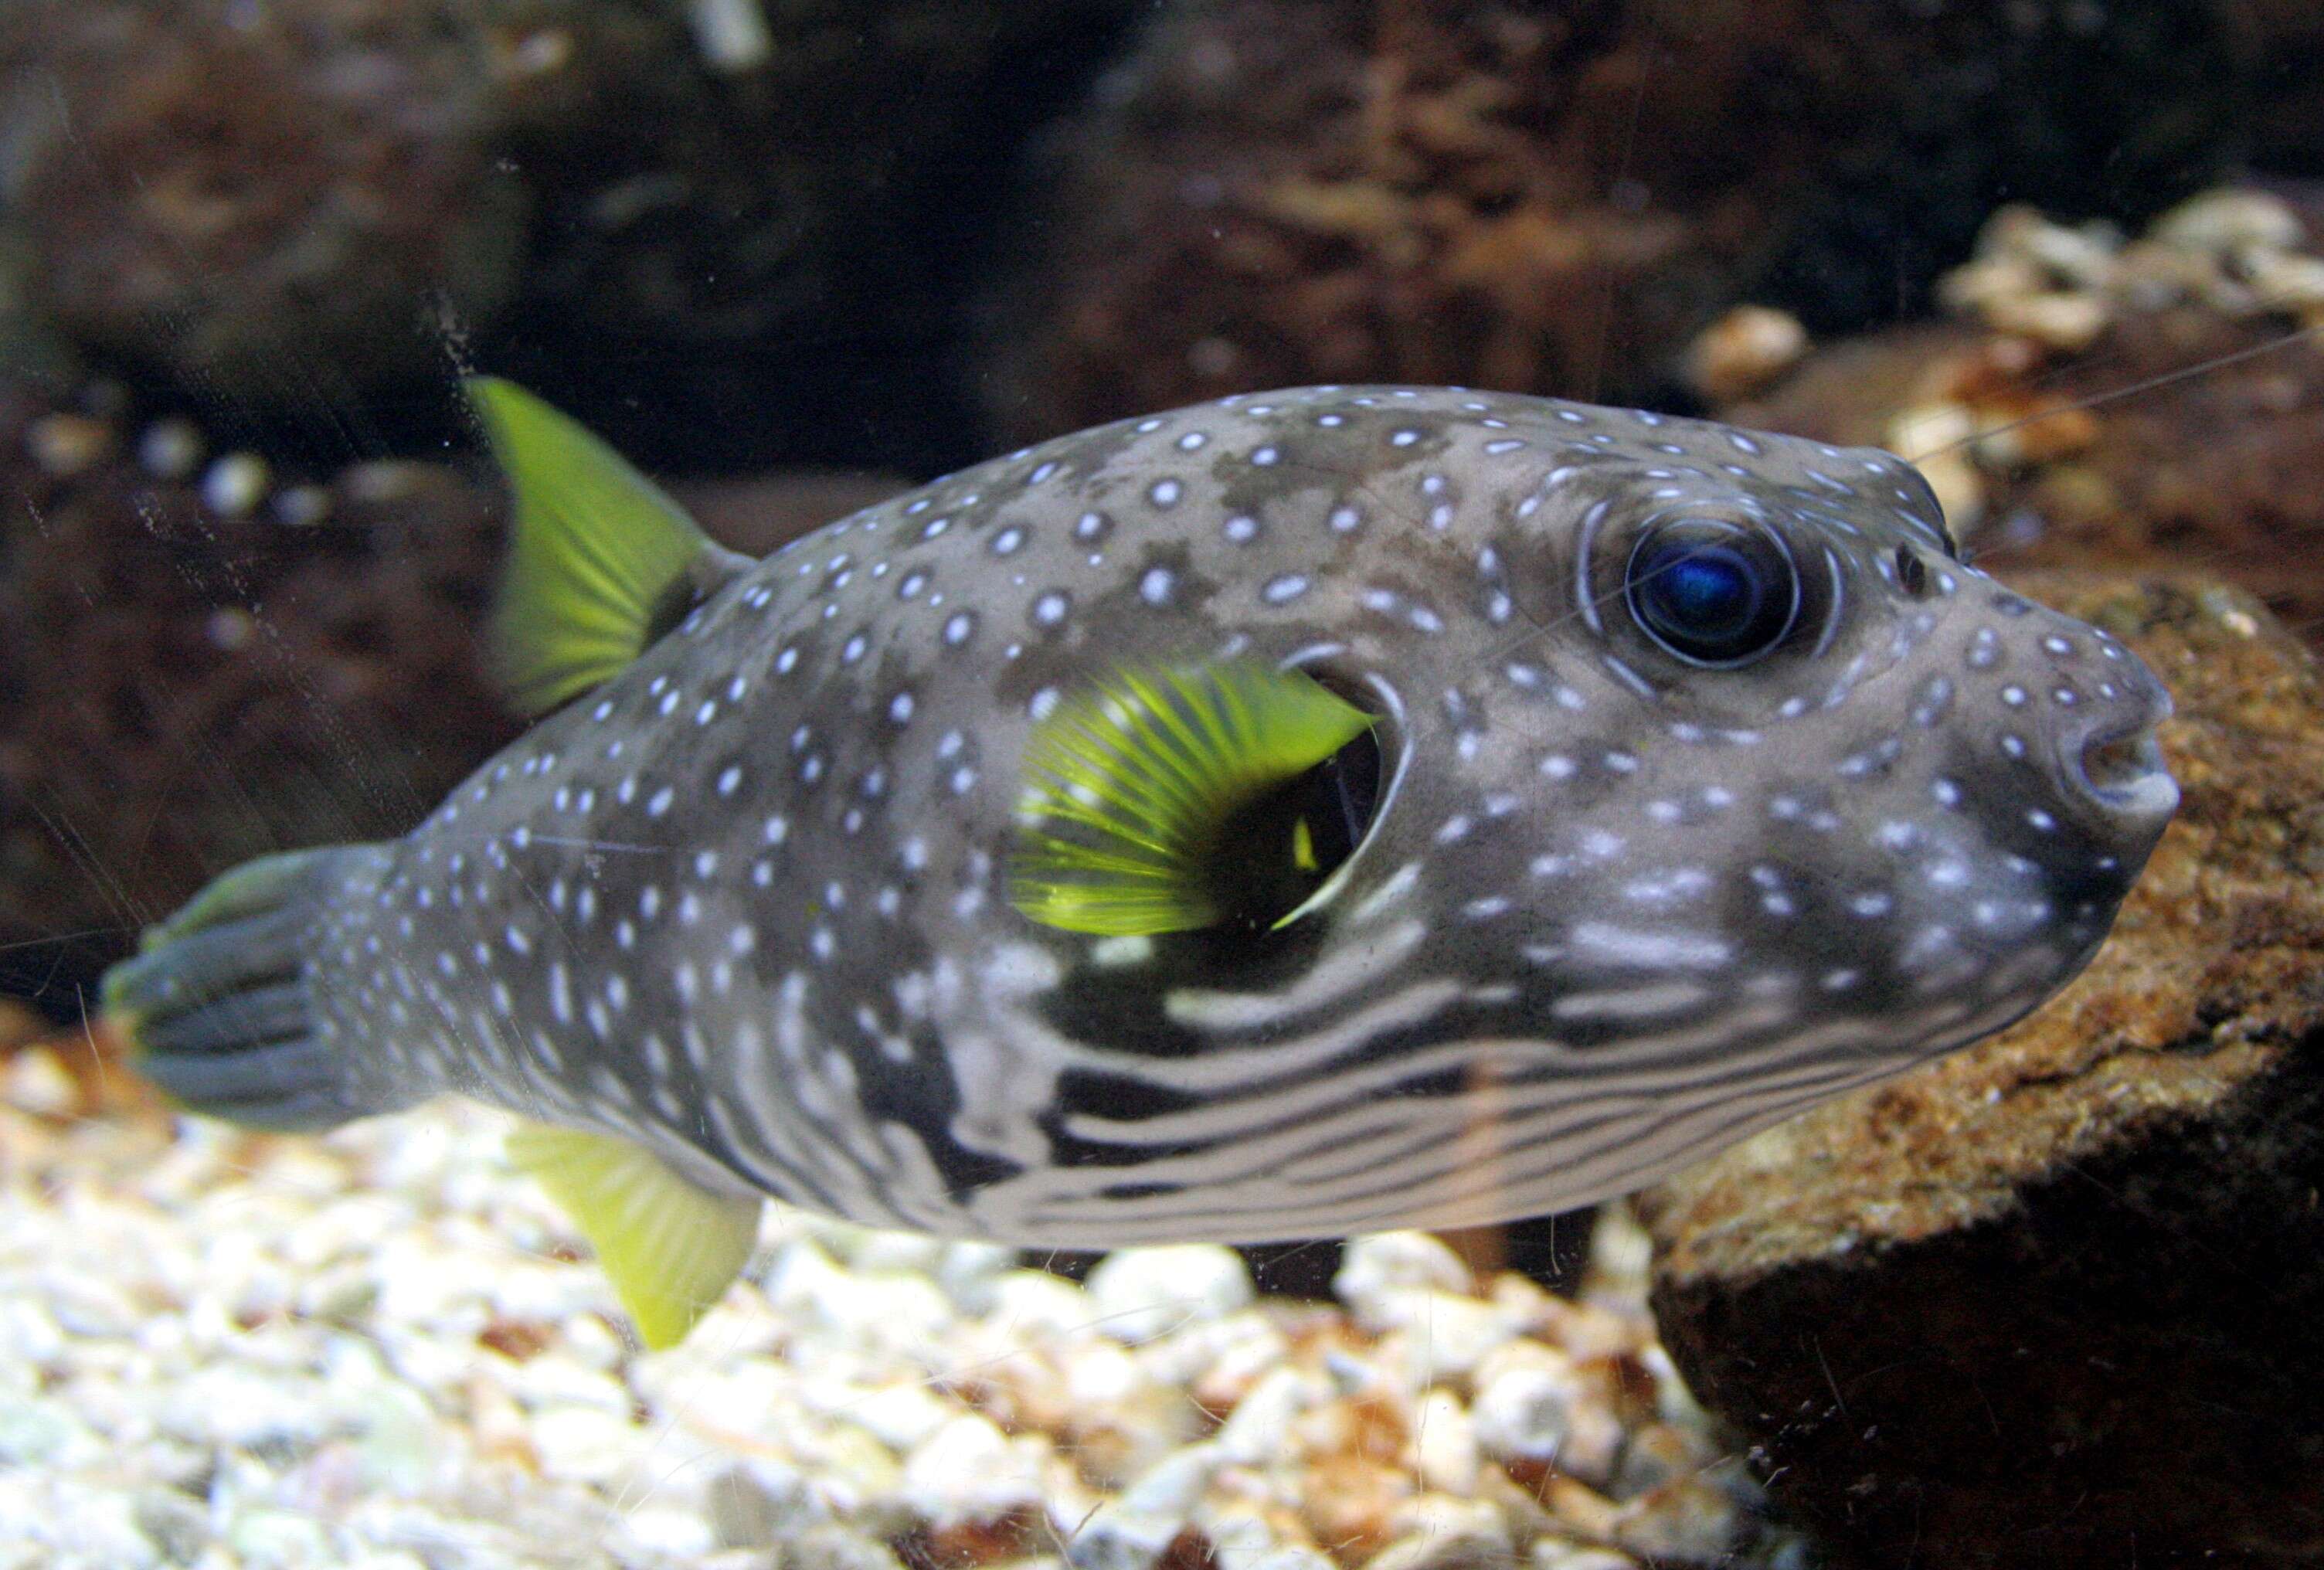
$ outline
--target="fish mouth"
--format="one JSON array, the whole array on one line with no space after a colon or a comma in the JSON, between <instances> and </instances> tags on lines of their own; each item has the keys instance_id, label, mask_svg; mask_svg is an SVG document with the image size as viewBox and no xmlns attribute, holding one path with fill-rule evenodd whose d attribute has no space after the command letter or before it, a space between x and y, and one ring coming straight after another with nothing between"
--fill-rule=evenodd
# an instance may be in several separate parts
<instances>
[{"instance_id":1,"label":"fish mouth","mask_svg":"<svg viewBox=\"0 0 2324 1570\"><path fill-rule=\"evenodd\" d=\"M2176 809L2181 791L2165 762L2154 726L2171 713L2170 698L2159 692L2148 713L2125 722L2091 726L2061 739L2061 771L2075 791L2130 833L2159 832Z\"/></svg>"}]
</instances>

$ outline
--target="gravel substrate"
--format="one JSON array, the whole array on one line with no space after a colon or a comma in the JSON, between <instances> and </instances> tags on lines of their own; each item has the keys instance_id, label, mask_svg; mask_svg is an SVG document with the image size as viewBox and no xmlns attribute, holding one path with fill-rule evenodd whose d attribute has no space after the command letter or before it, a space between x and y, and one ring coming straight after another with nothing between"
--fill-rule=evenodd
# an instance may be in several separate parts
<instances>
[{"instance_id":1,"label":"gravel substrate","mask_svg":"<svg viewBox=\"0 0 2324 1570\"><path fill-rule=\"evenodd\" d=\"M565 1220L501 1159L501 1119L449 1104L311 1140L268 1140L131 1109L83 1120L57 1059L35 1048L0 1073L0 1568L168 1565L458 1570L521 1565L914 1570L1010 1564L1027 1570L1451 1570L1524 1561L1536 1570L1796 1560L1800 1548L1760 1523L1753 1488L1678 1384L1644 1314L1637 1233L1609 1229L1582 1302L1553 1298L1512 1274L1480 1283L1442 1242L1414 1233L1351 1243L1333 1305L1258 1299L1240 1258L1220 1248L1147 1249L1111 1255L1083 1286L1019 1266L1011 1251L838 1226L771 1209L747 1278L678 1350L642 1355Z\"/></svg>"}]
</instances>

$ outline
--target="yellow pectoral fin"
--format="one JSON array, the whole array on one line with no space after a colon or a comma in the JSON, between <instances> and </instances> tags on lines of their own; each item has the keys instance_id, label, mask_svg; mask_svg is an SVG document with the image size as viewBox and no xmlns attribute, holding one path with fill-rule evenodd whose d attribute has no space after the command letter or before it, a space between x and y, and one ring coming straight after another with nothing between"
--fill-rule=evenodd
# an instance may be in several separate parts
<instances>
[{"instance_id":1,"label":"yellow pectoral fin","mask_svg":"<svg viewBox=\"0 0 2324 1570\"><path fill-rule=\"evenodd\" d=\"M1211 927L1230 914L1219 896L1250 861L1249 846L1227 843L1240 814L1326 761L1375 725L1374 718L1301 670L1275 670L1250 660L1224 660L1176 668L1127 668L1061 703L1038 724L1027 744L1009 898L1033 922L1065 930L1107 936L1164 934ZM1303 821L1294 829L1295 873L1321 871L1311 831ZM1259 912L1272 920L1284 910Z\"/></svg>"},{"instance_id":2,"label":"yellow pectoral fin","mask_svg":"<svg viewBox=\"0 0 2324 1570\"><path fill-rule=\"evenodd\" d=\"M542 1186L583 1231L649 1350L659 1350L678 1344L739 1274L752 1248L763 1202L756 1197L714 1194L679 1176L650 1151L613 1136L527 1122L511 1132L506 1146L512 1162Z\"/></svg>"},{"instance_id":3,"label":"yellow pectoral fin","mask_svg":"<svg viewBox=\"0 0 2324 1570\"><path fill-rule=\"evenodd\" d=\"M493 630L498 673L512 703L528 715L539 714L610 678L632 662L699 592L748 563L715 544L675 502L584 427L513 383L493 377L472 377L463 385L510 485L513 504L508 559Z\"/></svg>"}]
</instances>

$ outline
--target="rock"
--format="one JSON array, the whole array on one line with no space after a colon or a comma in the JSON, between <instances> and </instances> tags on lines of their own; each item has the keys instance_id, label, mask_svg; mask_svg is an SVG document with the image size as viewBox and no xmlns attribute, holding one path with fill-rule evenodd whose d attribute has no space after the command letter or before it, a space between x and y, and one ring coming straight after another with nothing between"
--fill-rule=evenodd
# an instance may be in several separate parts
<instances>
[{"instance_id":1,"label":"rock","mask_svg":"<svg viewBox=\"0 0 2324 1570\"><path fill-rule=\"evenodd\" d=\"M1475 1375L1474 1431L1478 1444L1521 1479L1536 1478L1553 1469L1592 1483L1608 1480L1625 1439L1624 1427L1600 1382L1588 1378L1562 1353L1542 1346L1523 1344L1480 1366Z\"/></svg>"},{"instance_id":2,"label":"rock","mask_svg":"<svg viewBox=\"0 0 2324 1570\"><path fill-rule=\"evenodd\" d=\"M1820 335L1853 329L1914 306L2005 193L2078 214L2135 219L2238 162L2239 92L2264 104L2298 88L2276 73L2279 40L2313 36L2295 14L2256 16L2236 0L2061 10L1987 0L1938 7L1609 4L1582 7L1425 6L1383 13L1332 0L1174 0L1090 106L1058 133L1024 244L992 313L992 416L1017 440L1233 392L1313 382L1452 382L1618 402L1672 388L1694 333L1746 300L1790 310ZM2077 85L2095 78L2117 88L2102 105Z\"/></svg>"},{"instance_id":3,"label":"rock","mask_svg":"<svg viewBox=\"0 0 2324 1570\"><path fill-rule=\"evenodd\" d=\"M856 1422L890 1449L900 1454L908 1452L958 1414L958 1407L922 1383L900 1383L885 1386L840 1404L836 1414Z\"/></svg>"},{"instance_id":4,"label":"rock","mask_svg":"<svg viewBox=\"0 0 2324 1570\"><path fill-rule=\"evenodd\" d=\"M1679 1478L1626 1505L1616 1519L1612 1535L1621 1546L1658 1566L1716 1566L1731 1563L1741 1522L1733 1501L1698 1476Z\"/></svg>"},{"instance_id":5,"label":"rock","mask_svg":"<svg viewBox=\"0 0 2324 1570\"><path fill-rule=\"evenodd\" d=\"M990 1279L988 1307L983 1311L985 1323L1018 1330L1033 1330L1054 1337L1069 1337L1090 1330L1098 1313L1084 1288L1038 1270L1008 1270Z\"/></svg>"},{"instance_id":6,"label":"rock","mask_svg":"<svg viewBox=\"0 0 2324 1570\"><path fill-rule=\"evenodd\" d=\"M1791 313L1746 304L1731 309L1703 329L1688 347L1685 374L1688 385L1712 402L1734 402L1764 390L1794 367L1809 348L1805 329Z\"/></svg>"},{"instance_id":7,"label":"rock","mask_svg":"<svg viewBox=\"0 0 2324 1570\"><path fill-rule=\"evenodd\" d=\"M1220 1318L1252 1301L1252 1276L1241 1259L1231 1249L1212 1245L1191 1244L1122 1250L1107 1255L1091 1272L1084 1285L1098 1317L1098 1325L1106 1334L1129 1343L1149 1341L1192 1322Z\"/></svg>"},{"instance_id":8,"label":"rock","mask_svg":"<svg viewBox=\"0 0 2324 1570\"><path fill-rule=\"evenodd\" d=\"M537 1409L531 1416L529 1432L544 1477L605 1485L623 1477L641 1463L650 1465L650 1439L631 1424L626 1412L616 1414L585 1406L559 1405Z\"/></svg>"},{"instance_id":9,"label":"rock","mask_svg":"<svg viewBox=\"0 0 2324 1570\"><path fill-rule=\"evenodd\" d=\"M1414 1494L1416 1484L1408 1471L1354 1454L1327 1452L1314 1458L1299 1474L1300 1505L1308 1528L1318 1542L1331 1545L1335 1553L1352 1562L1388 1547L1397 1538L1396 1513Z\"/></svg>"},{"instance_id":10,"label":"rock","mask_svg":"<svg viewBox=\"0 0 2324 1570\"><path fill-rule=\"evenodd\" d=\"M1509 1529L1499 1510L1492 1503L1426 1493L1408 1502L1397 1512L1402 1535L1363 1562L1367 1570L1499 1570L1512 1562Z\"/></svg>"},{"instance_id":11,"label":"rock","mask_svg":"<svg viewBox=\"0 0 2324 1570\"><path fill-rule=\"evenodd\" d=\"M946 1241L934 1272L934 1279L964 1316L980 1316L991 1311L998 1279L1014 1267L1018 1251L1005 1245L962 1240Z\"/></svg>"},{"instance_id":12,"label":"rock","mask_svg":"<svg viewBox=\"0 0 2324 1570\"><path fill-rule=\"evenodd\" d=\"M540 4L533 0L271 0L263 7L152 6L132 0L36 0L0 11L0 200L32 309L87 348L275 420L311 420L318 402L407 429L417 423L397 395L472 356L540 383L656 464L684 455L733 470L786 458L925 460L933 448L961 457L969 426L949 351L972 260L986 250L1010 165L1026 134L1087 79L1139 8L1135 0L739 0Z\"/></svg>"},{"instance_id":13,"label":"rock","mask_svg":"<svg viewBox=\"0 0 2324 1570\"><path fill-rule=\"evenodd\" d=\"M475 4L447 29L439 6L424 14L371 1L335 6L313 0L271 6L246 26L221 26L208 8L39 0L9 9L0 33L0 82L12 131L6 206L25 243L32 295L78 341L228 397L273 402L415 380L436 368L440 352L422 317L432 296L460 320L489 319L514 292L524 248L528 193L487 146L495 97L481 25L505 5Z\"/></svg>"},{"instance_id":14,"label":"rock","mask_svg":"<svg viewBox=\"0 0 2324 1570\"><path fill-rule=\"evenodd\" d=\"M1416 1288L1392 1288L1384 1291L1360 1322L1393 1331L1388 1340L1402 1354L1397 1362L1416 1387L1466 1375L1486 1356L1517 1334L1517 1327L1499 1307L1463 1295Z\"/></svg>"},{"instance_id":15,"label":"rock","mask_svg":"<svg viewBox=\"0 0 2324 1570\"><path fill-rule=\"evenodd\" d=\"M83 1464L99 1449L98 1440L60 1404L49 1399L0 1396L0 1465L17 1466Z\"/></svg>"},{"instance_id":16,"label":"rock","mask_svg":"<svg viewBox=\"0 0 2324 1570\"><path fill-rule=\"evenodd\" d=\"M1279 1366L1262 1375L1236 1406L1215 1435L1214 1444L1219 1454L1239 1464L1262 1465L1284 1453L1297 1417L1331 1399L1330 1384L1315 1375L1290 1367Z\"/></svg>"},{"instance_id":17,"label":"rock","mask_svg":"<svg viewBox=\"0 0 2324 1570\"><path fill-rule=\"evenodd\" d=\"M1290 1546L1273 1549L1250 1560L1236 1570L1332 1570L1336 1562L1315 1549L1301 1546Z\"/></svg>"},{"instance_id":18,"label":"rock","mask_svg":"<svg viewBox=\"0 0 2324 1570\"><path fill-rule=\"evenodd\" d=\"M2026 573L2024 592L2104 626L2139 650L2174 690L2179 713L2163 734L2185 800L2107 945L2081 979L2024 1023L1909 1076L1812 1111L1648 1192L1640 1206L1657 1243L1655 1311L1673 1356L1699 1397L1763 1448L1776 1496L1867 1565L1901 1562L2051 1569L2213 1558L2255 1565L2313 1565L2324 1552L2324 1354L2314 1334L2324 1294L2324 1000L2314 982L2324 963L2323 672L2255 600L2202 579Z\"/></svg>"},{"instance_id":19,"label":"rock","mask_svg":"<svg viewBox=\"0 0 2324 1570\"><path fill-rule=\"evenodd\" d=\"M1532 1570L1636 1570L1637 1562L1628 1556L1610 1549L1545 1537L1534 1544L1527 1562Z\"/></svg>"},{"instance_id":20,"label":"rock","mask_svg":"<svg viewBox=\"0 0 2324 1570\"><path fill-rule=\"evenodd\" d=\"M904 1461L904 1481L911 1498L939 1525L994 1524L1040 1504L1039 1464L1031 1441L1012 1440L985 1416L964 1413L923 1440Z\"/></svg>"},{"instance_id":21,"label":"rock","mask_svg":"<svg viewBox=\"0 0 2324 1570\"><path fill-rule=\"evenodd\" d=\"M1076 1570L1149 1570L1163 1560L1184 1528L1220 1458L1209 1446L1193 1445L1176 1452L1148 1470L1117 1498L1084 1521L1056 1523L1066 1534L1065 1559Z\"/></svg>"},{"instance_id":22,"label":"rock","mask_svg":"<svg viewBox=\"0 0 2324 1570\"><path fill-rule=\"evenodd\" d=\"M802 1532L826 1520L828 1512L803 1472L788 1464L765 1458L746 1458L729 1464L710 1480L706 1492L706 1518L720 1546L729 1547L770 1546L796 1538Z\"/></svg>"},{"instance_id":23,"label":"rock","mask_svg":"<svg viewBox=\"0 0 2324 1570\"><path fill-rule=\"evenodd\" d=\"M1425 1487L1439 1493L1466 1498L1476 1491L1480 1474L1481 1458L1475 1427L1466 1408L1451 1391L1439 1388L1425 1391L1416 1414L1411 1441L1412 1462L1417 1475Z\"/></svg>"},{"instance_id":24,"label":"rock","mask_svg":"<svg viewBox=\"0 0 2324 1570\"><path fill-rule=\"evenodd\" d=\"M838 1524L811 1526L795 1537L784 1539L782 1564L788 1570L905 1570L901 1561L885 1543Z\"/></svg>"},{"instance_id":25,"label":"rock","mask_svg":"<svg viewBox=\"0 0 2324 1570\"><path fill-rule=\"evenodd\" d=\"M1357 1322L1369 1329L1383 1330L1398 1321L1387 1316L1388 1294L1394 1288L1422 1288L1456 1295L1472 1294L1476 1283L1468 1265L1443 1241L1425 1233L1407 1231L1364 1235L1347 1241L1333 1290L1348 1306Z\"/></svg>"}]
</instances>

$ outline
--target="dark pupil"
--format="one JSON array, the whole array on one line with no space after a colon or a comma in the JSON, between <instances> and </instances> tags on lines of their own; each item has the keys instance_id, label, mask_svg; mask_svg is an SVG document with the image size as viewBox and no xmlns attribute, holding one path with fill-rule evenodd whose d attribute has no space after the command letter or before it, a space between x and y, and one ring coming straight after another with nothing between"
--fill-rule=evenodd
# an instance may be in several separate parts
<instances>
[{"instance_id":1,"label":"dark pupil","mask_svg":"<svg viewBox=\"0 0 2324 1570\"><path fill-rule=\"evenodd\" d=\"M1780 638L1789 620L1788 584L1777 581L1775 567L1742 546L1720 540L1697 539L1661 542L1643 551L1634 565L1631 589L1640 618L1657 639L1683 657L1711 662L1732 661L1762 652Z\"/></svg>"}]
</instances>

